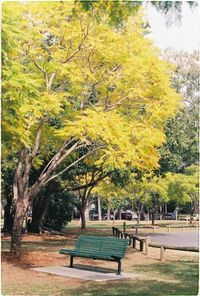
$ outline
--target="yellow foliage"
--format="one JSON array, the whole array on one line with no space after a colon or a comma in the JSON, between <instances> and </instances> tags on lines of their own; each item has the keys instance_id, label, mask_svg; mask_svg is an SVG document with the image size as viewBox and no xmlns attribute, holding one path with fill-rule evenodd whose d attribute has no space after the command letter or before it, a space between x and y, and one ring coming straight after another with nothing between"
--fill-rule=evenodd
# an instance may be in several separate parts
<instances>
[{"instance_id":1,"label":"yellow foliage","mask_svg":"<svg viewBox=\"0 0 200 296\"><path fill-rule=\"evenodd\" d=\"M16 26L18 40L18 49L14 50L5 49L9 55L15 56L15 61L5 65L3 69L3 82L5 90L4 103L6 107L4 113L4 124L6 132L11 134L14 142L31 147L33 139L33 133L42 117L47 121L53 119L60 123L54 126L56 131L55 138L59 138L58 142L75 137L86 143L91 144L97 148L94 154L95 164L100 165L107 170L132 166L144 169L151 170L157 166L159 157L157 149L164 141L164 134L163 130L166 120L173 115L179 103L180 97L170 86L171 67L159 58L159 52L153 45L151 40L146 37L145 31L142 27L144 18L141 10L136 14L128 18L124 24L119 28L109 25L108 16L112 3L106 6L106 11L100 9L102 2L89 12L81 9L81 5L71 2L32 2L3 4L3 32L10 43L14 33L9 33L10 27ZM8 120L6 116L10 111L9 103L14 101L17 106L16 113L18 118L15 127L9 128L10 122L14 120L16 115L11 115ZM48 141L47 126L43 131L42 139ZM21 16L12 24L12 19L15 13ZM72 10L76 5L76 13ZM17 70L15 63L20 66ZM11 20L8 28L8 20ZM23 31L27 32L24 37Z\"/></svg>"}]
</instances>

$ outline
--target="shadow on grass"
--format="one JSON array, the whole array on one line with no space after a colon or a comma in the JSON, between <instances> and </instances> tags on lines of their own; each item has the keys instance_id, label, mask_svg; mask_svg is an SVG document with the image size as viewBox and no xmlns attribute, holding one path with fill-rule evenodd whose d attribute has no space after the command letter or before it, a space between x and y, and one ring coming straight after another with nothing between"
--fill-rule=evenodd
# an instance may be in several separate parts
<instances>
[{"instance_id":1,"label":"shadow on grass","mask_svg":"<svg viewBox=\"0 0 200 296\"><path fill-rule=\"evenodd\" d=\"M198 263L189 261L178 261L178 262L166 264L157 264L138 266L133 270L144 274L147 280L142 279L135 281L121 281L119 282L115 281L109 282L102 284L88 284L87 286L73 290L70 295L76 296L80 295L85 296L125 296L138 295L143 296L160 295L166 296L175 295L179 296L198 295ZM60 295L66 295L63 290ZM153 275L156 279L152 279Z\"/></svg>"}]
</instances>

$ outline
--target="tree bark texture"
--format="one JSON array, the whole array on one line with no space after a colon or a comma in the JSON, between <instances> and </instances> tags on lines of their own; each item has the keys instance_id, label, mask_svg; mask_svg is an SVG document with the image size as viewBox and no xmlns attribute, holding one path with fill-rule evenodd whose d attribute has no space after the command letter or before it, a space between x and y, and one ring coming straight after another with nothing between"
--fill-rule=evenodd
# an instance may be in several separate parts
<instances>
[{"instance_id":1,"label":"tree bark texture","mask_svg":"<svg viewBox=\"0 0 200 296\"><path fill-rule=\"evenodd\" d=\"M155 213L156 212L152 211L152 225L155 225Z\"/></svg>"},{"instance_id":2,"label":"tree bark texture","mask_svg":"<svg viewBox=\"0 0 200 296\"><path fill-rule=\"evenodd\" d=\"M137 213L137 223L139 226L140 222L140 213Z\"/></svg>"},{"instance_id":3,"label":"tree bark texture","mask_svg":"<svg viewBox=\"0 0 200 296\"><path fill-rule=\"evenodd\" d=\"M85 212L85 208L83 208L80 210L81 224L81 229L86 229L86 221Z\"/></svg>"},{"instance_id":4,"label":"tree bark texture","mask_svg":"<svg viewBox=\"0 0 200 296\"><path fill-rule=\"evenodd\" d=\"M21 248L21 236L23 224L26 212L28 205L28 201L27 199L25 200L21 198L21 199L16 202L16 208L14 222L13 229L11 237L11 253L17 256L21 255L20 254Z\"/></svg>"}]
</instances>

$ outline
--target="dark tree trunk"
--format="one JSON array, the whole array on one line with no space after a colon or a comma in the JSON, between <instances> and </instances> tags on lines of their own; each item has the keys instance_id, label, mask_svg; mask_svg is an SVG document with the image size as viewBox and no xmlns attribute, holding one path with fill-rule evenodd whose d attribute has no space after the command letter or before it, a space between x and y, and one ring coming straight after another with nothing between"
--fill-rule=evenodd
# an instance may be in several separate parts
<instances>
[{"instance_id":1,"label":"dark tree trunk","mask_svg":"<svg viewBox=\"0 0 200 296\"><path fill-rule=\"evenodd\" d=\"M7 233L11 233L13 228L14 220L15 211L14 206L12 201L13 200L9 198L8 200L7 198L7 203L4 208L4 223L3 227L2 232Z\"/></svg>"},{"instance_id":2,"label":"dark tree trunk","mask_svg":"<svg viewBox=\"0 0 200 296\"><path fill-rule=\"evenodd\" d=\"M79 193L80 201L80 209L81 225L81 229L85 229L86 227L86 218L85 211L86 213L87 198L86 200L87 194L87 189L84 189L83 193L82 195L80 191Z\"/></svg>"},{"instance_id":3,"label":"dark tree trunk","mask_svg":"<svg viewBox=\"0 0 200 296\"><path fill-rule=\"evenodd\" d=\"M4 206L4 217L2 215L2 218L4 218L4 222L4 223L2 231L6 233L11 233L13 228L14 219L15 211L15 205L13 201L13 191L12 184L14 175L14 171L10 169L8 169L4 171L2 169L2 178L3 182L2 187L3 190L2 191L4 194L4 198L6 199L6 203Z\"/></svg>"},{"instance_id":4,"label":"dark tree trunk","mask_svg":"<svg viewBox=\"0 0 200 296\"><path fill-rule=\"evenodd\" d=\"M48 207L50 201L51 195L45 196L41 194L39 194L38 198L34 200L33 204L32 213L32 220L30 226L29 232L38 233L40 233L41 230L43 225L43 220Z\"/></svg>"},{"instance_id":5,"label":"dark tree trunk","mask_svg":"<svg viewBox=\"0 0 200 296\"><path fill-rule=\"evenodd\" d=\"M16 203L16 208L14 222L13 229L11 237L11 253L17 256L21 255L20 254L21 248L21 236L23 225L24 220L26 212L28 205L28 199L24 199L20 198L19 199Z\"/></svg>"},{"instance_id":6,"label":"dark tree trunk","mask_svg":"<svg viewBox=\"0 0 200 296\"><path fill-rule=\"evenodd\" d=\"M155 225L155 213L156 212L152 211L152 225Z\"/></svg>"}]
</instances>

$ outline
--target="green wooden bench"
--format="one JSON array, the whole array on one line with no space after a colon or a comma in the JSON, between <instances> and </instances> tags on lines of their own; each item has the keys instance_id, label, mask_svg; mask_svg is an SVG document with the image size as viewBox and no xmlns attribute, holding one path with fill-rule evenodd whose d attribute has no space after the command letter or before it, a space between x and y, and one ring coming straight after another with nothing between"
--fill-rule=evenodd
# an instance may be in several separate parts
<instances>
[{"instance_id":1,"label":"green wooden bench","mask_svg":"<svg viewBox=\"0 0 200 296\"><path fill-rule=\"evenodd\" d=\"M76 257L82 257L96 259L104 260L109 261L114 261L118 263L118 269L117 274L121 274L121 260L124 256L127 249L128 244L128 240L126 239L121 239L109 237L93 236L85 236L83 235L78 237L76 241L74 250L66 249L60 249L59 252L61 254L70 255L70 267L73 267L73 258Z\"/></svg>"}]
</instances>

